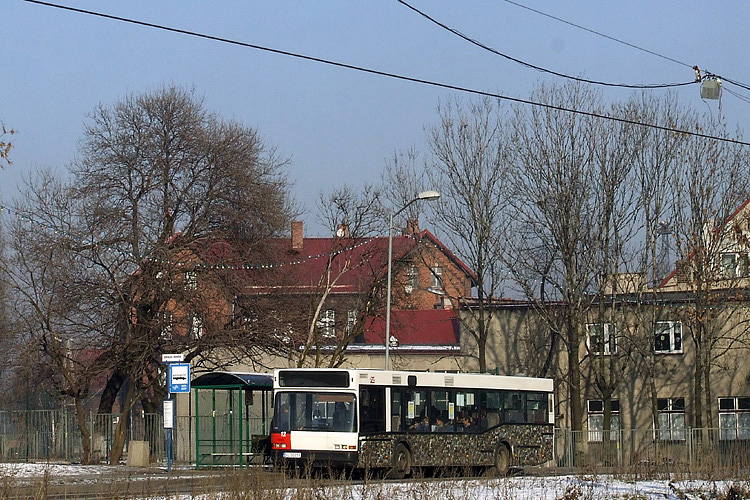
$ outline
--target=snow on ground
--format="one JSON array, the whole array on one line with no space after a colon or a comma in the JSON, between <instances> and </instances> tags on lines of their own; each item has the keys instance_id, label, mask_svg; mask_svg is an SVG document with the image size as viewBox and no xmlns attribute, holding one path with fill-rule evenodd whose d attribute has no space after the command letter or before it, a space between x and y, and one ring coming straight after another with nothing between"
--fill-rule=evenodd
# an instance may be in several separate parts
<instances>
[{"instance_id":1,"label":"snow on ground","mask_svg":"<svg viewBox=\"0 0 750 500\"><path fill-rule=\"evenodd\" d=\"M16 478L43 478L47 472L51 476L74 476L101 475L116 470L116 466L103 466L99 465L93 466L74 465L50 463L0 463L0 475Z\"/></svg>"},{"instance_id":2,"label":"snow on ground","mask_svg":"<svg viewBox=\"0 0 750 500\"><path fill-rule=\"evenodd\" d=\"M745 495L733 498L750 498L750 479L734 481L684 480L673 479L628 481L608 475L566 475L546 477L512 477L500 479L491 479L427 481L358 484L345 486L326 485L322 481L311 487L317 489L319 494L298 494L300 489L308 487L304 484L269 494L268 499L322 498L357 500L512 500L587 500L610 499L635 500L678 500L726 498L726 492L732 485ZM19 480L32 480L48 477L61 482L74 481L78 482L104 480L109 476L126 474L129 480L138 480L138 471L116 466L99 465L91 466L60 464L0 463L0 476L9 477ZM183 496L176 496L174 500L208 500L205 496ZM168 474L165 468L152 468L148 473L153 477L154 472ZM174 469L170 475L190 474L190 470Z\"/></svg>"}]
</instances>

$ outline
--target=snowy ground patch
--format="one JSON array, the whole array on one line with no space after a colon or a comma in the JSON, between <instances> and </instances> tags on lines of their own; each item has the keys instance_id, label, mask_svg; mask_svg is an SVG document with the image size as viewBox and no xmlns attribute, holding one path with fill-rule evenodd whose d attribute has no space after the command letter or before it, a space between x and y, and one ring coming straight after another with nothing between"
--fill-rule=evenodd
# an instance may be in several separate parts
<instances>
[{"instance_id":1,"label":"snowy ground patch","mask_svg":"<svg viewBox=\"0 0 750 500\"><path fill-rule=\"evenodd\" d=\"M633 500L733 500L750 499L750 479L728 481L688 479L628 480L610 475L565 475L542 477L512 477L500 479L469 479L419 480L392 483L372 482L367 483L335 484L319 479L309 482L301 480L288 480L285 487L263 490L263 500L304 500L319 499L374 500L587 500L610 499ZM32 481L46 478L56 483L79 483L103 481L116 477L136 481L145 477L144 470L132 469L121 466L93 465L1 463L0 476L20 481ZM233 500L237 498L256 498L242 495L250 493L246 490L242 492L206 495L174 495L171 500ZM188 475L195 472L188 469L171 471L170 478L178 478L183 474ZM168 474L163 468L150 468L147 476Z\"/></svg>"}]
</instances>

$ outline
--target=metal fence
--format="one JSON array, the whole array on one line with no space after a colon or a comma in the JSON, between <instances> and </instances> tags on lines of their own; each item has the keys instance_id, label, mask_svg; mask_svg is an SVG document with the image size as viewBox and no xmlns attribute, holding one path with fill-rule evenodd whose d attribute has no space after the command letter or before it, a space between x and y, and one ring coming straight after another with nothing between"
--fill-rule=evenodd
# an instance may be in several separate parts
<instances>
[{"instance_id":1,"label":"metal fence","mask_svg":"<svg viewBox=\"0 0 750 500\"><path fill-rule=\"evenodd\" d=\"M556 429L556 465L564 467L583 468L604 468L633 469L644 468L672 472L701 469L712 469L747 470L750 466L750 440L728 436L724 429L714 428L688 428L672 434L666 439L653 429L640 429L617 431L572 431L568 429Z\"/></svg>"},{"instance_id":2,"label":"metal fence","mask_svg":"<svg viewBox=\"0 0 750 500\"><path fill-rule=\"evenodd\" d=\"M651 468L666 472L696 469L728 469L741 471L750 469L750 439L735 439L745 434L728 435L722 428L686 429L665 439L652 429L641 429L617 431L572 431L568 429L555 429L555 466L583 469L602 468ZM80 462L82 454L82 443L74 412L69 407L56 410L0 411L0 460L5 462L22 461L53 461ZM128 418L124 457L131 441L148 441L151 461L166 462L166 444L162 416L157 414L140 414L136 412ZM92 412L86 416L86 423L91 433L92 460L100 462L109 462L115 428L120 415L103 415ZM173 436L173 460L196 464L196 416L181 416L176 418ZM216 433L224 428L211 417L201 417L200 428L201 439L211 436L220 443L228 437ZM254 435L259 422L252 422L247 425Z\"/></svg>"},{"instance_id":3,"label":"metal fence","mask_svg":"<svg viewBox=\"0 0 750 500\"><path fill-rule=\"evenodd\" d=\"M75 412L67 407L56 410L5 411L0 411L0 460L7 462L20 461L56 461L77 462L81 460L83 450L81 433L79 429ZM132 441L149 441L150 455L158 460L166 457L162 416L155 414L131 414L126 425L127 433L124 452L127 453L127 446ZM92 460L107 462L111 452L115 429L120 418L120 414L97 414L92 412L85 416L86 425L92 435L90 439Z\"/></svg>"}]
</instances>

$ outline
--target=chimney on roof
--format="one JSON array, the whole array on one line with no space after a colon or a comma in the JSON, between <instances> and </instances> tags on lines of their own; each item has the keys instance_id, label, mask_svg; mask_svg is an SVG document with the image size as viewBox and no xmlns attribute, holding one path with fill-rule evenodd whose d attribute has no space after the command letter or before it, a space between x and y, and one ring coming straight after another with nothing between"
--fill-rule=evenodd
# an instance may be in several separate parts
<instances>
[{"instance_id":1,"label":"chimney on roof","mask_svg":"<svg viewBox=\"0 0 750 500\"><path fill-rule=\"evenodd\" d=\"M408 219L406 228L403 231L403 235L409 236L418 235L420 230L419 227L419 223L418 219Z\"/></svg>"},{"instance_id":2,"label":"chimney on roof","mask_svg":"<svg viewBox=\"0 0 750 500\"><path fill-rule=\"evenodd\" d=\"M348 238L350 237L349 228L348 224L343 223L338 225L335 235L340 238Z\"/></svg>"},{"instance_id":3,"label":"chimney on roof","mask_svg":"<svg viewBox=\"0 0 750 500\"><path fill-rule=\"evenodd\" d=\"M303 248L303 221L293 221L291 225L291 249L294 251L301 251Z\"/></svg>"}]
</instances>

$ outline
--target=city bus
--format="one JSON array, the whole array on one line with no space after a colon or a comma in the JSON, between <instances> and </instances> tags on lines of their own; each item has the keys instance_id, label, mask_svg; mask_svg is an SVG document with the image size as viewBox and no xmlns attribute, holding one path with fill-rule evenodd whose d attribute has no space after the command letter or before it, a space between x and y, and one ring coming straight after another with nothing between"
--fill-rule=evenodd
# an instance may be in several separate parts
<instances>
[{"instance_id":1,"label":"city bus","mask_svg":"<svg viewBox=\"0 0 750 500\"><path fill-rule=\"evenodd\" d=\"M509 468L542 464L553 459L554 400L552 379L518 376L500 376L485 374L397 371L370 369L299 368L274 370L274 415L271 431L271 451L275 464L280 467L336 467L384 471L388 478L399 479L409 476L414 468L480 468L492 475L505 475Z\"/></svg>"}]
</instances>

